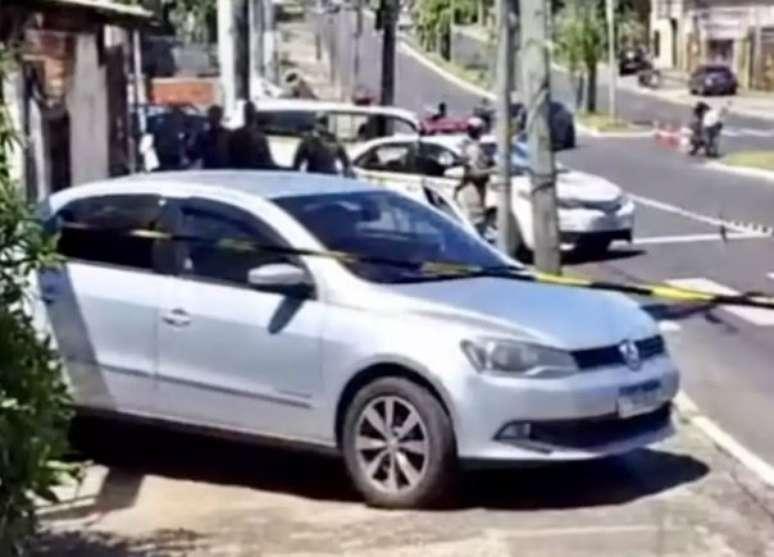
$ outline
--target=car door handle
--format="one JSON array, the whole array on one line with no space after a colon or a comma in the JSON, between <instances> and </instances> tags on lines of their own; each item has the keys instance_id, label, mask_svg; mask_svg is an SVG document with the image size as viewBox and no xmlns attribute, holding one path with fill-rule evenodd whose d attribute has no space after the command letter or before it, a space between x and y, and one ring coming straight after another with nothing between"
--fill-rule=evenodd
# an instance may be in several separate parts
<instances>
[{"instance_id":1,"label":"car door handle","mask_svg":"<svg viewBox=\"0 0 774 557\"><path fill-rule=\"evenodd\" d=\"M173 309L162 316L163 321L168 324L173 326L180 327L186 326L190 324L191 320L190 315L185 311L181 309Z\"/></svg>"}]
</instances>

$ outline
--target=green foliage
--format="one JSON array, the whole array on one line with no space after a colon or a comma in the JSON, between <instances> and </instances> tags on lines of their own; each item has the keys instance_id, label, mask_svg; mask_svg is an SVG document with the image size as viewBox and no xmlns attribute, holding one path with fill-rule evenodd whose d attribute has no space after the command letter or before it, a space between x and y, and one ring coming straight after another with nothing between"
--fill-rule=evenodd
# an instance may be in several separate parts
<instances>
[{"instance_id":1,"label":"green foliage","mask_svg":"<svg viewBox=\"0 0 774 557\"><path fill-rule=\"evenodd\" d=\"M67 450L67 430L70 417L70 401L57 358L49 340L39 338L34 328L28 297L30 278L37 270L57 263L52 239L48 237L34 218L30 208L21 197L11 177L10 163L12 150L19 144L8 109L0 94L0 556L19 554L21 542L35 529L35 503L37 499L55 500L52 488L75 475L77 470L60 462ZM6 81L12 61L11 54L0 45L0 85Z\"/></svg>"},{"instance_id":2,"label":"green foliage","mask_svg":"<svg viewBox=\"0 0 774 557\"><path fill-rule=\"evenodd\" d=\"M477 0L418 0L413 9L417 34L421 45L427 50L443 50L443 45L448 47L449 31L453 9L455 23L470 23L476 19L478 12Z\"/></svg>"},{"instance_id":3,"label":"green foliage","mask_svg":"<svg viewBox=\"0 0 774 557\"><path fill-rule=\"evenodd\" d=\"M596 81L597 65L606 53L607 41L605 20L602 13L601 2L594 2L586 0L567 0L564 7L558 14L556 19L554 39L558 58L566 64L572 76L577 79L584 75L587 83L586 100L586 111L595 112L596 108Z\"/></svg>"},{"instance_id":4,"label":"green foliage","mask_svg":"<svg viewBox=\"0 0 774 557\"><path fill-rule=\"evenodd\" d=\"M204 43L214 40L210 35L209 28L209 22L214 20L217 16L217 0L177 0L173 9L170 14L170 18L178 37L189 43L195 42Z\"/></svg>"}]
</instances>

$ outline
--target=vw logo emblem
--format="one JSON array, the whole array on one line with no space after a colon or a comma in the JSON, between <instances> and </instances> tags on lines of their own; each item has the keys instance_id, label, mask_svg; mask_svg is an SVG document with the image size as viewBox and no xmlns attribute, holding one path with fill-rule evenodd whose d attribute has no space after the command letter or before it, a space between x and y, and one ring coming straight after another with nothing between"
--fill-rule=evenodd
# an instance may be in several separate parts
<instances>
[{"instance_id":1,"label":"vw logo emblem","mask_svg":"<svg viewBox=\"0 0 774 557\"><path fill-rule=\"evenodd\" d=\"M632 371L636 371L640 369L642 362L639 350L635 342L631 340L626 340L619 345L619 349L625 363Z\"/></svg>"}]
</instances>

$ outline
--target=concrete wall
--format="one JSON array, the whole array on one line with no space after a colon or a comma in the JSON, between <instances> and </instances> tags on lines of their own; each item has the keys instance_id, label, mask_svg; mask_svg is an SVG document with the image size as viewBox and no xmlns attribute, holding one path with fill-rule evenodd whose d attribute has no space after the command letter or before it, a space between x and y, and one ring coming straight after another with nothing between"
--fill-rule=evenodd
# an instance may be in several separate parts
<instances>
[{"instance_id":1,"label":"concrete wall","mask_svg":"<svg viewBox=\"0 0 774 557\"><path fill-rule=\"evenodd\" d=\"M109 129L108 108L105 67L99 64L97 51L96 38L93 34L79 33L76 38L74 75L71 88L68 92L66 102L70 117L71 141L71 177L73 186L109 176Z\"/></svg>"}]
</instances>

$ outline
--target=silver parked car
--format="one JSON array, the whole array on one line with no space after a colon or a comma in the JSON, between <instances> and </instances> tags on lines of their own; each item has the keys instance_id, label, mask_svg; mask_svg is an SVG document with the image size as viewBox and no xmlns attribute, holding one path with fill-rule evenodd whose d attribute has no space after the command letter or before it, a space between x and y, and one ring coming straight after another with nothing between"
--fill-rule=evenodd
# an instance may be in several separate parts
<instances>
[{"instance_id":1,"label":"silver parked car","mask_svg":"<svg viewBox=\"0 0 774 557\"><path fill-rule=\"evenodd\" d=\"M449 493L458 461L511 463L587 459L625 452L666 438L671 433L670 402L678 389L678 373L652 320L633 301L618 295L530 283L502 276L518 267L442 213L396 192L342 178L291 173L189 172L133 176L69 189L52 195L45 208L48 226L59 233L59 249L68 259L64 267L41 274L38 286L44 325L53 329L79 408L301 444L341 452L355 484L370 504L392 507L426 505ZM428 262L465 263L476 267L467 274ZM359 256L338 260L311 252L334 250Z\"/></svg>"}]
</instances>

